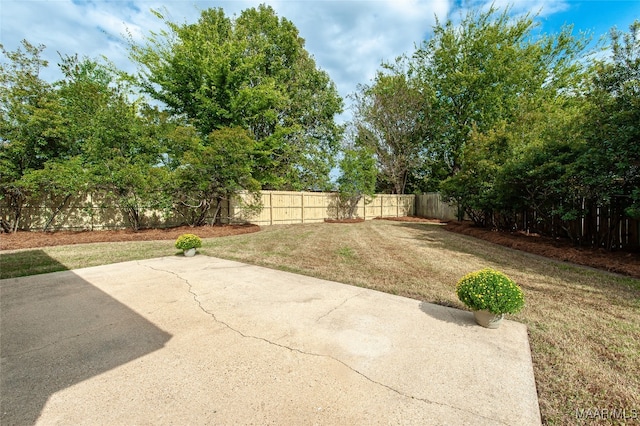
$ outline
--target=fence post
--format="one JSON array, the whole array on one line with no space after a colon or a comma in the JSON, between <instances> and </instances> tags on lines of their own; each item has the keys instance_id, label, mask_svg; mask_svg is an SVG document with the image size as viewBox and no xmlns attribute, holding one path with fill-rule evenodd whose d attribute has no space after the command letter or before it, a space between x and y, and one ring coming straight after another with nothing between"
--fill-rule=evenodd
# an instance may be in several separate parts
<instances>
[{"instance_id":1,"label":"fence post","mask_svg":"<svg viewBox=\"0 0 640 426\"><path fill-rule=\"evenodd\" d=\"M94 207L93 194L90 194L89 196L90 208L91 213L90 214L91 221L90 230L93 231L94 231L95 211Z\"/></svg>"},{"instance_id":2,"label":"fence post","mask_svg":"<svg viewBox=\"0 0 640 426\"><path fill-rule=\"evenodd\" d=\"M301 200L301 223L304 224L305 222L305 211L304 196L304 192L300 192Z\"/></svg>"}]
</instances>

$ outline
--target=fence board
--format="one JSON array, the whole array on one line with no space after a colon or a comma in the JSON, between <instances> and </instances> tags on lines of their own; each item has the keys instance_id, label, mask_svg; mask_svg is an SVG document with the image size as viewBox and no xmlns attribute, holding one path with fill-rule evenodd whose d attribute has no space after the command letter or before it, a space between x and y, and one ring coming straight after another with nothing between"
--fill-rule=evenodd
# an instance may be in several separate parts
<instances>
[{"instance_id":1,"label":"fence board","mask_svg":"<svg viewBox=\"0 0 640 426\"><path fill-rule=\"evenodd\" d=\"M563 220L556 215L544 218L539 217L531 210L523 212L517 215L517 227L520 229L552 237L568 237L577 245L591 247L604 248L608 250L616 249L635 250L640 249L640 221L624 216L623 212L615 206L605 206L591 205L583 202L584 214L574 220Z\"/></svg>"},{"instance_id":2,"label":"fence board","mask_svg":"<svg viewBox=\"0 0 640 426\"><path fill-rule=\"evenodd\" d=\"M262 196L263 209L258 215L248 218L249 222L261 225L292 224L301 223L313 223L322 222L326 219L335 219L341 217L343 213L339 204L337 193L311 192L263 191ZM399 195L379 194L369 200L361 199L357 205L356 216L367 220L379 217L393 217L413 215L415 195Z\"/></svg>"},{"instance_id":3,"label":"fence board","mask_svg":"<svg viewBox=\"0 0 640 426\"><path fill-rule=\"evenodd\" d=\"M458 211L456 206L444 202L439 193L424 193L416 196L415 211L416 216L434 219L447 220L456 220Z\"/></svg>"},{"instance_id":4,"label":"fence board","mask_svg":"<svg viewBox=\"0 0 640 426\"><path fill-rule=\"evenodd\" d=\"M571 236L576 243L586 246L634 250L640 249L640 221L622 215L621 208L590 205L586 202L582 204L585 211L584 216L572 221L562 221L557 216L543 220L532 211L525 211L518 215L516 222L519 229L554 236ZM227 223L249 222L261 225L312 223L338 218L343 214L336 193L277 191L264 191L261 195L262 210L252 216L243 208L240 200L225 201L221 207L221 218ZM442 201L438 192L418 195L401 195L379 194L368 200L361 199L356 210L356 215L367 220L379 217L417 216L445 220L456 220L457 208ZM121 229L127 227L126 220L113 199L89 194L72 198L64 210L59 213L51 224L50 230L78 230ZM25 206L19 228L23 230L41 230L52 211L43 202ZM147 208L141 212L141 227L169 227L183 224L179 216L168 217L158 210ZM0 205L0 219L9 220L9 212L6 206Z\"/></svg>"},{"instance_id":5,"label":"fence board","mask_svg":"<svg viewBox=\"0 0 640 426\"><path fill-rule=\"evenodd\" d=\"M239 200L225 201L221 207L221 217L225 223L249 222L260 225L311 223L322 222L326 219L334 219L342 216L337 193L279 191L262 191L260 198L263 208L259 213L252 214L242 207L242 201L249 202L248 195L242 195ZM125 218L113 199L91 195L74 198L68 207L57 216L51 226L51 230L83 230L122 229L128 226ZM368 200L361 199L355 212L358 217L369 219L380 217L392 217L414 215L415 195L396 195L382 194ZM24 216L21 220L20 229L27 230L41 230L49 213L43 202L37 205L25 206ZM182 222L179 216L166 217L162 212L150 208L141 210L141 227L153 227L160 228L180 225ZM0 205L0 217L8 220L9 213L5 207Z\"/></svg>"}]
</instances>

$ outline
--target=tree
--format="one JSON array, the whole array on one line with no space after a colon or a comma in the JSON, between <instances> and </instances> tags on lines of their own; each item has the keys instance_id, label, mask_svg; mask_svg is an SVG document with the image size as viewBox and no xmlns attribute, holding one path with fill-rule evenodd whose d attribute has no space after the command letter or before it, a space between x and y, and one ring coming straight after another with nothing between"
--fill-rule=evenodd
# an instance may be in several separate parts
<instances>
[{"instance_id":1,"label":"tree","mask_svg":"<svg viewBox=\"0 0 640 426\"><path fill-rule=\"evenodd\" d=\"M429 121L428 106L424 101L422 92L413 83L401 69L388 67L387 73L379 72L371 86L361 85L358 92L353 96L355 103L354 125L356 130L356 143L374 153L379 173L379 189L397 194L404 194L410 174L427 158L425 150Z\"/></svg>"},{"instance_id":2,"label":"tree","mask_svg":"<svg viewBox=\"0 0 640 426\"><path fill-rule=\"evenodd\" d=\"M481 134L505 123L513 123L521 114L522 109L535 109L542 90L554 95L572 89L580 66L577 60L584 49L586 41L572 36L570 27L565 27L559 34L538 36L534 33L535 23L530 16L511 18L508 8L500 13L493 7L485 12L470 11L458 26L450 20L443 25L438 21L434 29L434 35L417 49L411 62L413 74L418 78L430 97L432 134L431 149L446 172L447 176L453 176L461 170L465 148L473 132Z\"/></svg>"},{"instance_id":3,"label":"tree","mask_svg":"<svg viewBox=\"0 0 640 426\"><path fill-rule=\"evenodd\" d=\"M474 132L467 143L460 159L460 171L441 183L443 197L456 201L459 209L459 218L461 221L464 212L479 226L496 226L494 212L498 209L495 182L502 166L511 153L510 136L504 126L485 134Z\"/></svg>"},{"instance_id":4,"label":"tree","mask_svg":"<svg viewBox=\"0 0 640 426\"><path fill-rule=\"evenodd\" d=\"M585 129L585 146L575 165L575 174L580 183L580 193L588 203L598 208L608 216L606 232L598 233L597 241L591 241L594 245L608 249L615 249L621 235L615 229L624 218L640 219L640 21L636 20L630 27L628 33L622 33L614 28L611 32L611 58L594 60L586 97L589 105L581 124Z\"/></svg>"},{"instance_id":5,"label":"tree","mask_svg":"<svg viewBox=\"0 0 640 426\"><path fill-rule=\"evenodd\" d=\"M49 211L42 228L44 232L48 231L58 215L68 208L72 198L85 193L89 186L88 170L82 164L81 157L75 157L68 159L60 159L46 162L44 168L30 171L24 175L23 180L31 190L31 198L38 201L40 205Z\"/></svg>"},{"instance_id":6,"label":"tree","mask_svg":"<svg viewBox=\"0 0 640 426\"><path fill-rule=\"evenodd\" d=\"M473 131L462 155L460 171L455 175L443 181L441 187L443 195L457 202L461 214L465 213L478 225L502 229L514 229L518 215L525 211L531 211L537 222L545 230L554 219L569 220L578 216L575 203L578 184L572 175L573 163L581 151L583 143L583 131L577 120L584 114L584 101L579 97L558 95L554 97L539 97L534 111L525 106L520 109L516 119L511 122L503 121L484 133Z\"/></svg>"},{"instance_id":7,"label":"tree","mask_svg":"<svg viewBox=\"0 0 640 426\"><path fill-rule=\"evenodd\" d=\"M42 169L46 162L65 156L67 148L61 104L56 92L51 85L42 80L39 75L42 68L47 67L47 62L40 57L45 46L35 46L24 40L20 49L10 53L0 44L3 55L8 59L7 63L0 63L0 197L8 206L10 214L6 221L2 218L2 228L6 231L14 231L18 229L24 205L32 195L33 185L24 178L29 172Z\"/></svg>"},{"instance_id":8,"label":"tree","mask_svg":"<svg viewBox=\"0 0 640 426\"><path fill-rule=\"evenodd\" d=\"M221 219L220 215L222 201L229 200L243 191L255 194L261 189L259 183L252 175L252 169L253 141L246 130L237 127L220 129L212 132L204 143L185 153L181 165L175 170L174 191L179 211L190 226L200 226L206 224L207 216L212 206L217 207L210 222L219 223Z\"/></svg>"},{"instance_id":9,"label":"tree","mask_svg":"<svg viewBox=\"0 0 640 426\"><path fill-rule=\"evenodd\" d=\"M129 101L130 89L127 82L106 66L86 58L80 59L76 56L62 57L60 66L66 78L58 83L66 114L69 118L68 135L74 148L81 155L83 164L89 171L93 188L113 198L134 230L141 228L141 210L148 207L167 208L167 197L162 194L168 173L160 167L166 150L154 121L157 117L152 109L142 103Z\"/></svg>"},{"instance_id":10,"label":"tree","mask_svg":"<svg viewBox=\"0 0 640 426\"><path fill-rule=\"evenodd\" d=\"M584 183L585 195L601 204L609 205L615 204L620 211L631 217L640 218L640 21L636 21L631 25L628 33L623 33L615 29L611 31L611 48L612 56L610 60L596 60L593 65L593 71L588 98L591 107L585 115L585 125L588 129L586 149L580 159L580 175Z\"/></svg>"},{"instance_id":11,"label":"tree","mask_svg":"<svg viewBox=\"0 0 640 426\"><path fill-rule=\"evenodd\" d=\"M546 127L556 129L553 119L563 118L562 108L580 96L579 84L582 76L579 58L586 45L586 39L573 37L571 27L566 27L556 35L538 35L534 33L535 23L530 16L511 18L508 8L501 12L493 7L485 12L471 11L458 26L451 21L436 24L433 37L423 43L413 56L411 72L418 79L431 107L430 112L429 170L421 172L442 179L441 188L444 197L457 203L478 225L506 228L514 226L515 206L505 201L514 197L502 183L510 180L504 174L506 164L527 150L527 146L544 146L554 137L567 137L568 133L547 131Z\"/></svg>"},{"instance_id":12,"label":"tree","mask_svg":"<svg viewBox=\"0 0 640 426\"><path fill-rule=\"evenodd\" d=\"M203 138L217 130L232 127L240 127L248 131L254 141L255 176L265 188L303 189L327 187L329 171L334 165L341 130L333 121L335 115L341 112L342 102L327 74L316 67L294 25L286 19L277 17L272 7L262 5L242 12L236 20L228 19L221 8L204 10L197 23L180 25L164 20L168 30L150 36L144 45L131 44L131 58L141 66L140 78L143 90L166 105L173 114L186 116L191 120Z\"/></svg>"},{"instance_id":13,"label":"tree","mask_svg":"<svg viewBox=\"0 0 640 426\"><path fill-rule=\"evenodd\" d=\"M347 148L343 152L343 157L340 162L341 175L339 176L337 181L339 188L338 190L340 203L346 211L347 218L353 218L356 212L357 206L361 199L365 198L365 203L370 202L375 195L376 189L376 179L377 175L376 162L373 153L369 148L361 146Z\"/></svg>"}]
</instances>

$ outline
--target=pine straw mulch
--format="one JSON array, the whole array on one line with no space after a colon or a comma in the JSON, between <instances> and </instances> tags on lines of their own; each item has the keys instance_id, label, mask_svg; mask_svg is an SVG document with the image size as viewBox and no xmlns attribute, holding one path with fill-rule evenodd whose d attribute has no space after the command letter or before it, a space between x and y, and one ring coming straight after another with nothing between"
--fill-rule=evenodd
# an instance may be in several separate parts
<instances>
[{"instance_id":1,"label":"pine straw mulch","mask_svg":"<svg viewBox=\"0 0 640 426\"><path fill-rule=\"evenodd\" d=\"M341 224L348 223L360 223L365 221L365 219L363 218L351 218L335 219L331 219L325 218L324 221L326 223L343 223Z\"/></svg>"},{"instance_id":2,"label":"pine straw mulch","mask_svg":"<svg viewBox=\"0 0 640 426\"><path fill-rule=\"evenodd\" d=\"M427 219L412 217L399 218L388 218L392 220L414 222L445 223L445 229L449 231L488 241L495 244L561 261L568 262L630 276L636 278L640 278L640 253L621 251L610 252L600 249L583 248L574 246L567 239L555 239L534 234L528 234L521 232L500 232L474 226L471 222L443 221L436 219Z\"/></svg>"},{"instance_id":3,"label":"pine straw mulch","mask_svg":"<svg viewBox=\"0 0 640 426\"><path fill-rule=\"evenodd\" d=\"M41 232L27 232L21 231L11 234L0 234L0 250L7 250L33 248L51 246L104 242L142 241L163 240L173 240L183 233L191 233L203 238L221 237L256 232L260 230L259 225L246 224L248 225L224 225L193 227L185 226L162 229L145 229L137 231L129 230L71 231Z\"/></svg>"}]
</instances>

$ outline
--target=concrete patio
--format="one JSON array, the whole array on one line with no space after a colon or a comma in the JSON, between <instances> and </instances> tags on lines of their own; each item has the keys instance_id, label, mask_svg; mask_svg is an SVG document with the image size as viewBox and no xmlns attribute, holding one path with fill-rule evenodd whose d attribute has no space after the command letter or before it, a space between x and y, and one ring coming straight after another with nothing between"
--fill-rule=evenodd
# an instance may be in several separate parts
<instances>
[{"instance_id":1,"label":"concrete patio","mask_svg":"<svg viewBox=\"0 0 640 426\"><path fill-rule=\"evenodd\" d=\"M8 425L39 424L107 425L216 424L288 424L363 425L382 424L461 425L537 425L541 423L526 326L507 320L497 331L476 326L471 313L334 282L199 255L193 258L166 257L0 281L1 321L1 388L0 423Z\"/></svg>"}]
</instances>

